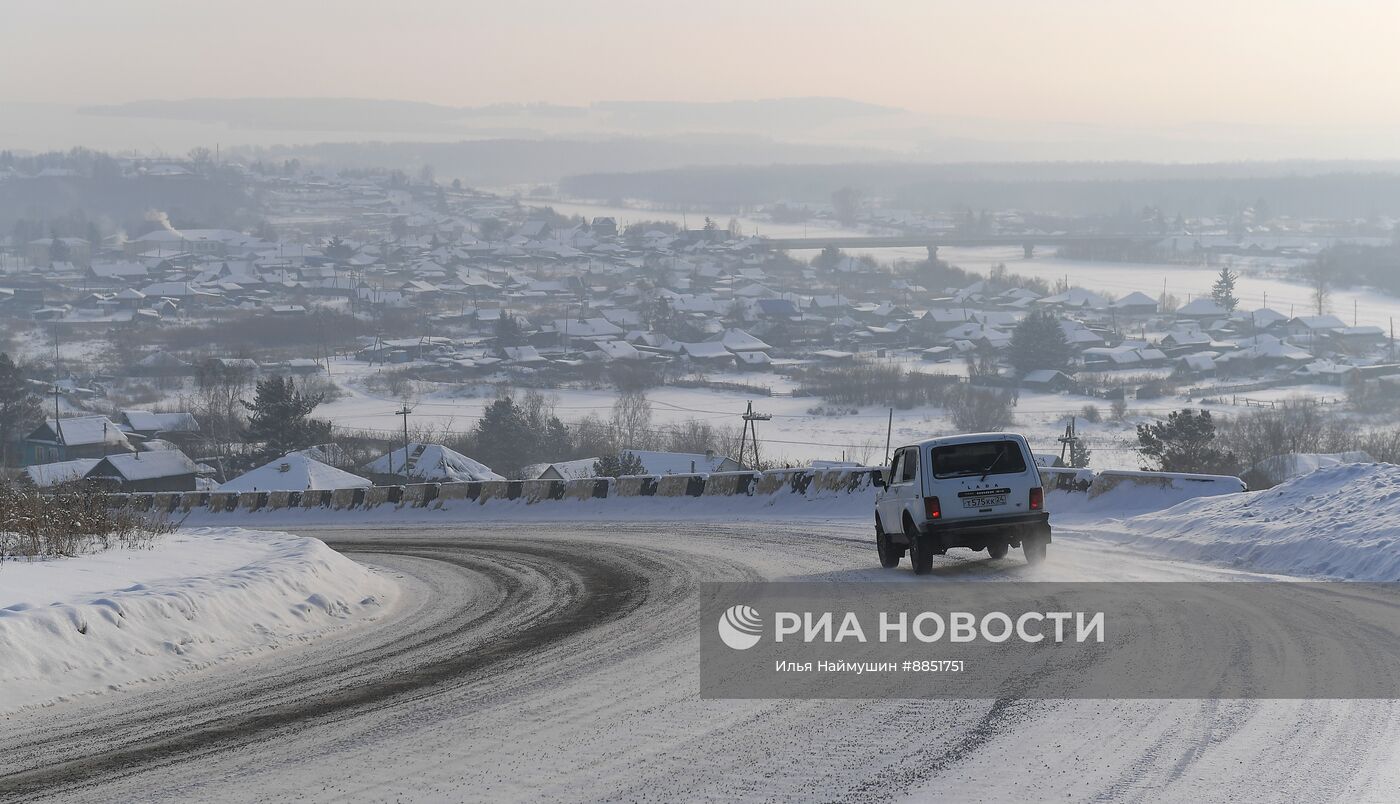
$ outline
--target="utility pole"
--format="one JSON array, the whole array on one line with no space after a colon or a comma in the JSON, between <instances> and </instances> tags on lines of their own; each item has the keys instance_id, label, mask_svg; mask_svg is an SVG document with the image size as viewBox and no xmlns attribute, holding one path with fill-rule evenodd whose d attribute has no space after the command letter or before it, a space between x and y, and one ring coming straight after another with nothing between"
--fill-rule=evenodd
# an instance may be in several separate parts
<instances>
[{"instance_id":1,"label":"utility pole","mask_svg":"<svg viewBox=\"0 0 1400 804\"><path fill-rule=\"evenodd\" d=\"M753 454L753 464L755 468L759 465L759 459L756 426L757 421L768 421L772 419L772 414L757 413L753 411L751 400L747 405L746 411L741 417L744 421L744 433L741 437L741 444L739 460L742 467L744 452L745 436L752 430Z\"/></svg>"},{"instance_id":2,"label":"utility pole","mask_svg":"<svg viewBox=\"0 0 1400 804\"><path fill-rule=\"evenodd\" d=\"M409 476L408 472L409 450L408 421L408 416L412 412L405 401L400 410L395 412L395 414L403 417L403 439L404 451L403 474L406 481ZM391 458L390 467L391 475L393 469Z\"/></svg>"},{"instance_id":3,"label":"utility pole","mask_svg":"<svg viewBox=\"0 0 1400 804\"><path fill-rule=\"evenodd\" d=\"M1070 421L1066 427L1065 434L1058 439L1062 446L1061 449L1060 459L1062 464L1069 465L1069 457L1072 457L1072 451L1068 457L1065 453L1070 450L1071 444L1077 441L1075 429L1075 423L1076 417L1071 416Z\"/></svg>"},{"instance_id":4,"label":"utility pole","mask_svg":"<svg viewBox=\"0 0 1400 804\"><path fill-rule=\"evenodd\" d=\"M66 447L62 433L59 412L59 400L60 390L57 384L57 378L55 378L55 384L53 390L54 395L55 433L55 437L57 442L60 447ZM66 459L66 448L62 454L56 454L55 459L60 460Z\"/></svg>"},{"instance_id":5,"label":"utility pole","mask_svg":"<svg viewBox=\"0 0 1400 804\"><path fill-rule=\"evenodd\" d=\"M885 453L884 458L884 464L888 464L889 460L889 454L891 445L893 408L891 407L889 411L887 426L887 436Z\"/></svg>"}]
</instances>

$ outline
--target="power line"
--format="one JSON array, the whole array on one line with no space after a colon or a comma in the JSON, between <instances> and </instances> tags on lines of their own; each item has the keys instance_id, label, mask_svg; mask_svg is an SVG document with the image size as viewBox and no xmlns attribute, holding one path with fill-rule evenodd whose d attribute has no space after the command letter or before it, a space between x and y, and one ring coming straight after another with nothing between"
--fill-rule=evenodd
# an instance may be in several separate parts
<instances>
[{"instance_id":1,"label":"power line","mask_svg":"<svg viewBox=\"0 0 1400 804\"><path fill-rule=\"evenodd\" d=\"M876 448L875 440L865 443L845 443L812 441L807 439L795 440L772 438L765 438L766 443L856 449ZM372 433L393 436L401 436L400 429L349 425L340 423L333 423L333 428L347 433ZM1100 441L1089 439L1080 439L1088 446L1100 451L1114 451L1137 452L1137 447L1125 446L1131 442L1118 440L1110 441ZM437 434L451 436L469 436L473 431L463 430L440 429L431 431ZM672 435L673 431L659 428L645 428L637 431L651 435L662 436ZM479 420L483 417L461 417L468 419ZM1124 446L1105 446L1105 444L1124 444Z\"/></svg>"}]
</instances>

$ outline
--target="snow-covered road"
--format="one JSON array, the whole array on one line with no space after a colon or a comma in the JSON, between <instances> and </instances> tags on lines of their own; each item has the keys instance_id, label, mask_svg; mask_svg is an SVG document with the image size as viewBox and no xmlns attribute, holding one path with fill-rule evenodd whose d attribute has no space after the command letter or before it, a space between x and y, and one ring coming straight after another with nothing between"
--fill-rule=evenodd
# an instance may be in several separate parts
<instances>
[{"instance_id":1,"label":"snow-covered road","mask_svg":"<svg viewBox=\"0 0 1400 804\"><path fill-rule=\"evenodd\" d=\"M1037 700L713 701L698 698L695 592L699 581L777 579L919 583L958 580L1231 580L1240 573L1183 562L1157 560L1058 531L1048 565L1031 570L1016 556L999 562L968 553L941 558L931 579L878 568L864 524L532 524L305 531L358 559L401 575L402 593L395 610L347 640L333 639L170 680L132 693L16 713L0 732L0 798L22 800L449 800L937 799L948 800L1311 800L1390 801L1400 782L1400 703L1363 701L1048 701Z\"/></svg>"}]
</instances>

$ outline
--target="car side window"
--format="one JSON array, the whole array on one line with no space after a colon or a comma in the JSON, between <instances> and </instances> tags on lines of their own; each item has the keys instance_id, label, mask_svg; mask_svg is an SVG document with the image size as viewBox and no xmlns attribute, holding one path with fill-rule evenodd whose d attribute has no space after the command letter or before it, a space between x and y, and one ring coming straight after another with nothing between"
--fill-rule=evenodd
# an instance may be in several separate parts
<instances>
[{"instance_id":1,"label":"car side window","mask_svg":"<svg viewBox=\"0 0 1400 804\"><path fill-rule=\"evenodd\" d=\"M911 482L916 479L919 462L917 448L913 449L909 449L904 451L905 460L903 468L903 482Z\"/></svg>"},{"instance_id":2,"label":"car side window","mask_svg":"<svg viewBox=\"0 0 1400 804\"><path fill-rule=\"evenodd\" d=\"M889 476L889 483L893 484L902 482L901 476L905 452L902 450L896 452L895 456Z\"/></svg>"}]
</instances>

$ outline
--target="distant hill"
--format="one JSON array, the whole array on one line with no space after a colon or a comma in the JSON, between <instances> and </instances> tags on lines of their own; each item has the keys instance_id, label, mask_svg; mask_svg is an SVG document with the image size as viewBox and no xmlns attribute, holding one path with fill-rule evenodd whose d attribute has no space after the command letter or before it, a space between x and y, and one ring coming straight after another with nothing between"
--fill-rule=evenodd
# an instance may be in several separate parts
<instances>
[{"instance_id":1,"label":"distant hill","mask_svg":"<svg viewBox=\"0 0 1400 804\"><path fill-rule=\"evenodd\" d=\"M839 98L791 98L697 103L687 102L607 101L585 106L565 106L549 104L504 104L470 107L458 107L411 101L312 97L304 98L260 98L153 100L83 107L84 114L222 123L234 128L299 131L396 131L425 128L465 134L481 125L529 124L548 130L560 125L595 127L619 132L716 131L782 133L858 118L901 114L903 110Z\"/></svg>"},{"instance_id":2,"label":"distant hill","mask_svg":"<svg viewBox=\"0 0 1400 804\"><path fill-rule=\"evenodd\" d=\"M462 110L421 102L338 98L244 98L238 99L144 100L112 105L83 107L80 111L86 114L222 123L235 128L311 131L366 130L398 130L422 126L445 127L463 114Z\"/></svg>"}]
</instances>

